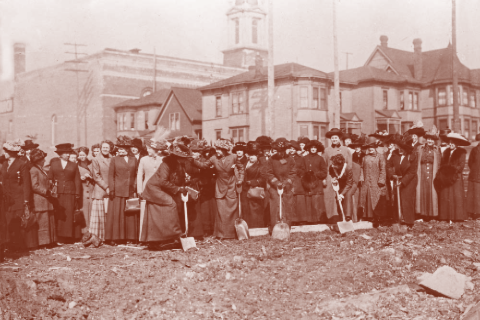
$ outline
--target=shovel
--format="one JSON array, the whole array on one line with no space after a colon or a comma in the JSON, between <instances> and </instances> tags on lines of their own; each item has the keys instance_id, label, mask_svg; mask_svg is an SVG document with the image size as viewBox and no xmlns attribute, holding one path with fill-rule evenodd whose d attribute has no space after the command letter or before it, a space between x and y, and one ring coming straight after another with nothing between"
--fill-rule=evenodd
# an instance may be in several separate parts
<instances>
[{"instance_id":1,"label":"shovel","mask_svg":"<svg viewBox=\"0 0 480 320\"><path fill-rule=\"evenodd\" d=\"M235 227L238 240L244 240L249 239L249 232L247 223L241 218L242 213L241 206L241 201L240 197L241 189L240 187L240 192L238 188L237 189L238 202L239 210L239 216L240 217L235 220Z\"/></svg>"},{"instance_id":2,"label":"shovel","mask_svg":"<svg viewBox=\"0 0 480 320\"><path fill-rule=\"evenodd\" d=\"M192 237L188 237L188 220L187 209L188 193L184 196L182 192L181 194L181 198L184 203L185 226L185 232L180 238L183 250L186 251L192 248L196 248L196 244L194 238Z\"/></svg>"},{"instance_id":3,"label":"shovel","mask_svg":"<svg viewBox=\"0 0 480 320\"><path fill-rule=\"evenodd\" d=\"M277 188L277 191L279 195L279 221L274 227L272 231L272 238L282 240L289 240L290 234L290 228L287 224L283 222L282 209L282 196L284 189L282 188Z\"/></svg>"},{"instance_id":4,"label":"shovel","mask_svg":"<svg viewBox=\"0 0 480 320\"><path fill-rule=\"evenodd\" d=\"M352 221L348 221L348 223L345 219L345 216L339 195L338 190L339 192L339 186L338 182L333 182L332 180L332 187L336 194L338 202L342 215L343 221L337 223L338 228L341 234L354 231L354 226Z\"/></svg>"},{"instance_id":5,"label":"shovel","mask_svg":"<svg viewBox=\"0 0 480 320\"><path fill-rule=\"evenodd\" d=\"M408 228L404 225L399 224L403 221L403 217L401 209L400 187L397 182L402 178L397 176L394 183L396 189L397 197L398 217L398 222L394 224L393 225L393 230L396 232L402 233L406 233Z\"/></svg>"}]
</instances>

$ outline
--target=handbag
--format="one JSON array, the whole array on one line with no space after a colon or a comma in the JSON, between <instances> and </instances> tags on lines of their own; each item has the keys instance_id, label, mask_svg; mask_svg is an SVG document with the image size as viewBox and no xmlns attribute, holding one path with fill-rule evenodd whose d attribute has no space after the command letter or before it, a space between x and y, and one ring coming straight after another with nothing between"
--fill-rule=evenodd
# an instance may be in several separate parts
<instances>
[{"instance_id":1,"label":"handbag","mask_svg":"<svg viewBox=\"0 0 480 320\"><path fill-rule=\"evenodd\" d=\"M57 189L58 189L57 185L57 181L56 179L53 183L53 184L50 190L51 196L51 197L56 198L58 198L58 193Z\"/></svg>"},{"instance_id":2,"label":"handbag","mask_svg":"<svg viewBox=\"0 0 480 320\"><path fill-rule=\"evenodd\" d=\"M28 204L25 204L24 214L22 215L21 220L21 227L23 227L25 229L29 228L34 225L37 221L37 218L35 212L32 212L29 207Z\"/></svg>"},{"instance_id":3,"label":"handbag","mask_svg":"<svg viewBox=\"0 0 480 320\"><path fill-rule=\"evenodd\" d=\"M247 198L256 199L264 199L265 197L265 193L264 188L260 187L253 187L255 188L250 188L247 193Z\"/></svg>"},{"instance_id":4,"label":"handbag","mask_svg":"<svg viewBox=\"0 0 480 320\"><path fill-rule=\"evenodd\" d=\"M139 212L140 210L140 202L139 198L134 198L126 200L125 214L126 213L132 213Z\"/></svg>"}]
</instances>

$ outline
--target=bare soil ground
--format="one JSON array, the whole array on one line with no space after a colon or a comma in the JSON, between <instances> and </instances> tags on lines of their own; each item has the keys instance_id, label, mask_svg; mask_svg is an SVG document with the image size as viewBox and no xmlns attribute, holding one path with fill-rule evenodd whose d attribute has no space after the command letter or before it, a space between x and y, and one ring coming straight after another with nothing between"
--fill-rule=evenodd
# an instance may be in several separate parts
<instances>
[{"instance_id":1,"label":"bare soil ground","mask_svg":"<svg viewBox=\"0 0 480 320\"><path fill-rule=\"evenodd\" d=\"M472 263L480 261L478 232L480 224L470 221L451 225L443 222L416 223L412 231L405 234L394 233L390 227L359 231L345 236L329 231L318 233L293 233L289 242L276 241L267 236L257 237L247 241L219 241L211 239L197 243L199 250L186 253L180 250L152 251L138 247L132 248L105 246L96 249L83 247L79 244L37 250L21 256L7 256L7 261L0 265L0 320L5 319L359 319L454 319L459 317L468 305L479 302L480 273ZM475 288L467 290L460 300L436 297L419 288L417 277L424 272L434 272L440 265L449 265L458 272L471 277ZM357 302L334 307L335 303L349 299Z\"/></svg>"}]
</instances>

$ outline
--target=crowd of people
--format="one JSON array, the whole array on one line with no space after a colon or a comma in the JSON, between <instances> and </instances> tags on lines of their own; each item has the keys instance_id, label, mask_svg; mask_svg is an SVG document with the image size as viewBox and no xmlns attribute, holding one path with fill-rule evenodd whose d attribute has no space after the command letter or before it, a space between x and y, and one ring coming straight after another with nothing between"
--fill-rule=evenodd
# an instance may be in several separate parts
<instances>
[{"instance_id":1,"label":"crowd of people","mask_svg":"<svg viewBox=\"0 0 480 320\"><path fill-rule=\"evenodd\" d=\"M376 226L381 223L401 223L411 227L416 219L456 221L477 218L480 213L480 146L474 147L469 157L468 197L465 197L463 171L466 164L467 151L463 148L471 143L460 134L445 130L439 133L434 126L427 132L419 122L403 135L378 131L372 134L358 136L333 127L326 135L330 145L325 148L321 142L303 137L293 140L260 136L254 141L233 143L227 139L220 139L210 145L205 141L184 136L170 139L168 131L159 129L149 141L119 136L116 142L104 141L91 147L75 147L68 143L55 146L57 157L46 163L46 154L31 140L7 141L3 146L4 154L1 160L2 204L0 208L0 256L6 250L26 250L82 240L85 245L99 246L103 243L111 245L128 242L140 242L155 246L175 245L186 230L185 213L188 218L188 236L199 238L211 236L221 239L236 238L235 221L240 214L250 228L268 227L270 232L279 220L281 206L283 220L290 225L334 223L345 218L352 221L369 220Z\"/></svg>"}]
</instances>

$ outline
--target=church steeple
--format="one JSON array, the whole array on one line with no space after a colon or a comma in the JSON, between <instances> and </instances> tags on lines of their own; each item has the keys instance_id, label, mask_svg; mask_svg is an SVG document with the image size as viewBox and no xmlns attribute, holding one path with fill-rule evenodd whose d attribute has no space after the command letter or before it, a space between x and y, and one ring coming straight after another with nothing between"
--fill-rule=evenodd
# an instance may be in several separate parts
<instances>
[{"instance_id":1,"label":"church steeple","mask_svg":"<svg viewBox=\"0 0 480 320\"><path fill-rule=\"evenodd\" d=\"M254 66L257 53L263 58L265 66L268 58L267 44L266 21L266 13L258 4L258 0L235 0L235 5L227 12L228 24L228 40L227 49L223 51L224 57L224 65L238 67L243 67Z\"/></svg>"}]
</instances>

